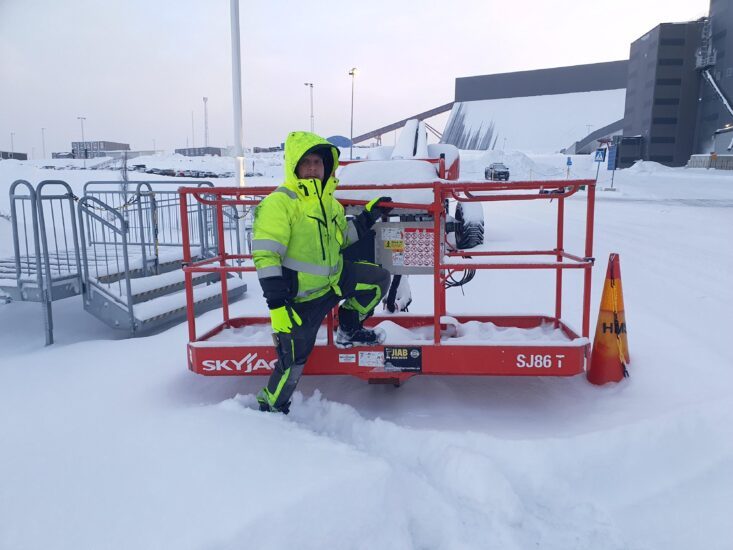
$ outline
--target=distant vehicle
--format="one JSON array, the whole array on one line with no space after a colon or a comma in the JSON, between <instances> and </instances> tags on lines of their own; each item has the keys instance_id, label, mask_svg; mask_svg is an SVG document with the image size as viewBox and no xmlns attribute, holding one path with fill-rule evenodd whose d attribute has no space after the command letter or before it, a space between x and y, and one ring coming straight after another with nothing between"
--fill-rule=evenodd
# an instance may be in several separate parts
<instances>
[{"instance_id":1,"label":"distant vehicle","mask_svg":"<svg viewBox=\"0 0 733 550\"><path fill-rule=\"evenodd\" d=\"M176 174L176 172L174 170L170 169L163 169L159 171L160 176L161 175L168 176L175 176Z\"/></svg>"},{"instance_id":2,"label":"distant vehicle","mask_svg":"<svg viewBox=\"0 0 733 550\"><path fill-rule=\"evenodd\" d=\"M508 168L502 163L492 163L485 170L485 179L495 181L502 181L500 180L508 181L510 173Z\"/></svg>"}]
</instances>

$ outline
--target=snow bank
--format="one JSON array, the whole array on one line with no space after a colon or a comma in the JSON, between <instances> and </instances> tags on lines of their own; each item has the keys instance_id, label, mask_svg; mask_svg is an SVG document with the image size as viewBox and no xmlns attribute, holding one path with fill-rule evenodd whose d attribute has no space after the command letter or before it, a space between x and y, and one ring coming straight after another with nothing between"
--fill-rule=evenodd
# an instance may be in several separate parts
<instances>
[{"instance_id":1,"label":"snow bank","mask_svg":"<svg viewBox=\"0 0 733 550\"><path fill-rule=\"evenodd\" d=\"M505 148L504 143L510 148L535 153L549 153L557 151L588 135L588 126L597 129L622 119L624 115L626 89L598 91L460 102L455 103L443 134L448 141L462 147L471 142L479 144L484 142L483 149L490 148L495 144L501 148Z\"/></svg>"}]
</instances>

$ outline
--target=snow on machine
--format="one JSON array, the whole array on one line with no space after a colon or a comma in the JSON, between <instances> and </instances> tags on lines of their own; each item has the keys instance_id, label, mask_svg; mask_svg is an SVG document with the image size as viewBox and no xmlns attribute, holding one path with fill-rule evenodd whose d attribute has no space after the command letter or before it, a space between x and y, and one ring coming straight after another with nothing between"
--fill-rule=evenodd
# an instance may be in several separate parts
<instances>
[{"instance_id":1,"label":"snow on machine","mask_svg":"<svg viewBox=\"0 0 733 550\"><path fill-rule=\"evenodd\" d=\"M584 372L590 349L589 333L595 181L577 180L514 182L458 181L458 156L444 146L424 146L418 136L413 140L412 157L400 158L401 144L392 149L389 159L347 163L340 170L337 197L349 211L358 211L373 196L391 196L392 214L376 224L373 249L354 251L356 255L370 254L395 276L428 275L432 278L433 314L385 313L371 317L364 324L382 329L387 337L381 346L341 348L334 343L338 321L333 311L325 319L303 373L307 375L352 375L373 383L397 384L417 374L448 375L572 376ZM192 307L188 312L188 364L191 371L208 376L270 375L276 360L269 317L264 313L232 317L228 300L223 301L221 323L199 335ZM529 200L554 201L557 210L555 248L539 250L489 250L485 244L480 250L464 250L450 232L457 224L445 206L454 200L465 213L467 206L481 208L483 202ZM525 315L464 314L449 308L447 289L462 285L478 270L548 270L555 273L555 311ZM225 222L224 209L251 208L275 188L271 187L245 188L179 188L184 252L188 251L188 207L197 202L212 206L216 214L214 222L218 252L214 257L192 263L190 257L185 259L186 291L192 301L191 282L196 273L217 273L225 295L228 274L255 271L251 254L233 254L226 246L233 241ZM586 186L586 221L583 252L571 253L565 250L564 201L582 188ZM563 320L563 274L567 270L582 270L582 326L579 334ZM398 302L399 286L393 299Z\"/></svg>"},{"instance_id":2,"label":"snow on machine","mask_svg":"<svg viewBox=\"0 0 733 550\"><path fill-rule=\"evenodd\" d=\"M428 144L425 123L417 120L408 120L395 145L378 147L368 149L367 159L342 160L337 175L341 181L336 193L337 199L356 199L365 201L373 198L374 189L345 190L345 186L369 186L400 183L404 184L431 183L437 179L445 182L458 180L460 175L460 160L458 148L449 144ZM481 203L471 203L455 202L454 217L449 214L450 203L447 199L443 205L446 219L445 229L450 235L451 244L460 249L469 249L484 243L484 217ZM384 301L384 306L389 312L406 311L412 300L408 274L394 272L389 292ZM430 189L405 188L399 190L391 189L389 194L393 201L408 203L417 201L423 203L433 201ZM389 222L432 222L433 213L420 209L397 209L389 218ZM374 261L375 246L373 241L361 243L344 253L346 258ZM346 213L355 215L360 212L361 206L346 206ZM465 284L471 280L473 272L468 272L459 284Z\"/></svg>"}]
</instances>

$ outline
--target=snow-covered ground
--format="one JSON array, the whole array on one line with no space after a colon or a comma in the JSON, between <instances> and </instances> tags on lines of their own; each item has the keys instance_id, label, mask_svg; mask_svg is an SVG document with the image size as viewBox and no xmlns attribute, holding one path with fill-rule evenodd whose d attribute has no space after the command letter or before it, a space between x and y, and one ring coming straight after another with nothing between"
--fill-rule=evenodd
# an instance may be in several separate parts
<instances>
[{"instance_id":1,"label":"snow-covered ground","mask_svg":"<svg viewBox=\"0 0 733 550\"><path fill-rule=\"evenodd\" d=\"M720 171L673 169L645 163L616 173L613 192L599 190L596 212L592 315L596 316L608 253L620 253L631 357L630 380L604 387L593 387L581 376L569 379L494 377L414 377L400 388L373 386L349 377L304 377L288 417L254 411L254 396L264 378L205 378L186 371L187 328L181 325L154 336L129 340L82 311L79 297L54 303L56 345L44 348L40 305L33 303L0 304L0 549L159 548L194 549L258 548L595 549L733 549L733 350L724 340L733 304L733 174ZM555 276L545 272L480 273L465 289L448 291L449 313L551 313ZM514 249L519 245L553 247L555 205L543 200L516 204L485 204L487 248ZM505 161L514 179L565 178L565 156L494 152L462 154L462 177L481 179L488 162ZM65 179L78 190L87 179L114 179L117 174L40 170L28 163L2 161L0 179L5 190L14 179ZM583 196L567 201L566 249L580 252L585 213ZM566 320L580 327L580 275L568 273L564 293ZM432 291L427 278L412 277L414 313L430 312ZM265 311L255 278L248 279L250 293L232 307L233 315ZM587 157L575 157L570 177L595 177L595 164ZM8 255L9 223L0 217L0 257ZM216 310L198 319L200 333L220 321ZM598 187L610 187L610 174L602 169ZM7 212L7 195L0 195L0 212ZM276 178L262 177L254 182L276 184Z\"/></svg>"}]
</instances>

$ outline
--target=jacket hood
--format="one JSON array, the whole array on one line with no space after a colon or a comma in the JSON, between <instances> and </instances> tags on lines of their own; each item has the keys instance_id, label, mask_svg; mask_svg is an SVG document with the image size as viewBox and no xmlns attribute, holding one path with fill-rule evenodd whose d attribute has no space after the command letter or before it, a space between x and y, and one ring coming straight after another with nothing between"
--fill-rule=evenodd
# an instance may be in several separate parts
<instances>
[{"instance_id":1,"label":"jacket hood","mask_svg":"<svg viewBox=\"0 0 733 550\"><path fill-rule=\"evenodd\" d=\"M334 175L338 164L339 152L338 148L323 138L313 133L302 131L296 131L289 134L286 139L284 160L285 164L285 184L295 190L298 186L298 178L296 173L296 169L299 161L306 155L312 153L317 153L321 155L324 161L325 175L321 186L326 187L325 183L329 181Z\"/></svg>"}]
</instances>

